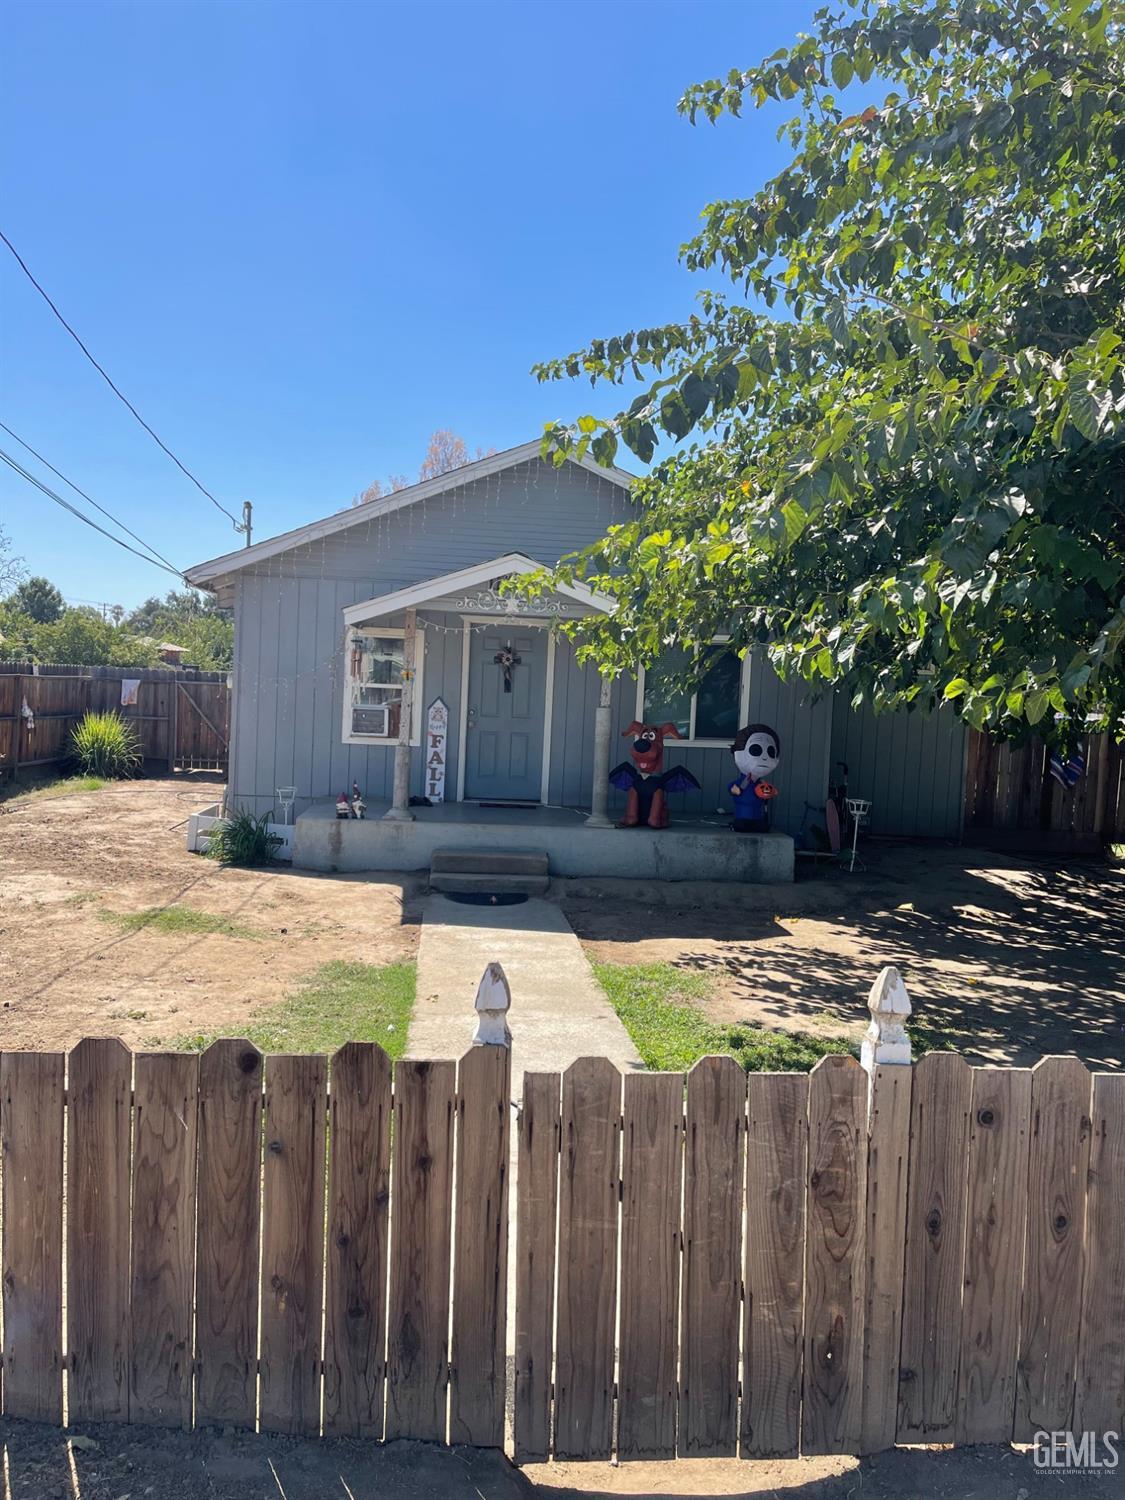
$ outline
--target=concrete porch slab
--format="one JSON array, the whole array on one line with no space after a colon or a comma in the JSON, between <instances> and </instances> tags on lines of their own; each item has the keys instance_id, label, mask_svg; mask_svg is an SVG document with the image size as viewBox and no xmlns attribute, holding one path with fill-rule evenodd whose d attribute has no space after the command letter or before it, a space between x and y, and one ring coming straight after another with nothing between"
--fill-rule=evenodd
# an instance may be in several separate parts
<instances>
[{"instance_id":1,"label":"concrete porch slab","mask_svg":"<svg viewBox=\"0 0 1125 1500\"><path fill-rule=\"evenodd\" d=\"M365 820L337 820L333 803L316 804L298 817L294 831L293 866L323 871L415 871L428 868L435 849L477 849L548 852L551 876L569 877L592 876L647 881L695 880L770 883L793 881L794 847L792 839L781 833L735 834L722 819L675 819L666 830L588 828L583 811L559 808L487 808L467 803L448 803L433 807L417 807L412 822L383 822L387 804L371 803Z\"/></svg>"}]
</instances>

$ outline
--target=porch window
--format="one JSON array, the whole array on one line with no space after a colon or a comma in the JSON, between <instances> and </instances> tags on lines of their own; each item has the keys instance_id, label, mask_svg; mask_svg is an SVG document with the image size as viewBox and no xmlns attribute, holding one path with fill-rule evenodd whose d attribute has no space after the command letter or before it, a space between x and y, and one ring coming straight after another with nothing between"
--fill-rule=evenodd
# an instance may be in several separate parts
<instances>
[{"instance_id":1,"label":"porch window","mask_svg":"<svg viewBox=\"0 0 1125 1500\"><path fill-rule=\"evenodd\" d=\"M690 653L683 648L672 648L665 652L660 661L639 673L636 717L646 723L674 722L686 742L704 745L729 745L743 720L747 677L742 659L730 648L710 654L711 663L693 692L675 691L674 679L690 668ZM724 645L724 639L717 639L712 645Z\"/></svg>"},{"instance_id":2,"label":"porch window","mask_svg":"<svg viewBox=\"0 0 1125 1500\"><path fill-rule=\"evenodd\" d=\"M393 744L398 740L403 700L404 630L388 627L365 626L349 629L346 646L343 739L348 743ZM419 626L416 633L416 671L410 744L420 744L424 642L423 628Z\"/></svg>"}]
</instances>

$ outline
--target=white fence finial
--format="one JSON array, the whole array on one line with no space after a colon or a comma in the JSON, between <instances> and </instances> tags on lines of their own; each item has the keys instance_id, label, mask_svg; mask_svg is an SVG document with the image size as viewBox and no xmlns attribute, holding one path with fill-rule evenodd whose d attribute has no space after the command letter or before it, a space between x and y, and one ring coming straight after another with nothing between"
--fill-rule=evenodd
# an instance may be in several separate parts
<instances>
[{"instance_id":1,"label":"white fence finial","mask_svg":"<svg viewBox=\"0 0 1125 1500\"><path fill-rule=\"evenodd\" d=\"M493 1045L511 1047L511 1035L506 1016L511 1004L510 986L502 966L497 962L490 962L483 973L478 989L475 1002L478 1019L477 1029L473 1039L473 1046Z\"/></svg>"},{"instance_id":2,"label":"white fence finial","mask_svg":"<svg viewBox=\"0 0 1125 1500\"><path fill-rule=\"evenodd\" d=\"M897 968L888 966L881 970L870 991L868 1005L872 1018L862 1044L861 1064L869 1073L877 1066L887 1064L912 1064L911 1043L904 1024L912 1009L903 979Z\"/></svg>"}]
</instances>

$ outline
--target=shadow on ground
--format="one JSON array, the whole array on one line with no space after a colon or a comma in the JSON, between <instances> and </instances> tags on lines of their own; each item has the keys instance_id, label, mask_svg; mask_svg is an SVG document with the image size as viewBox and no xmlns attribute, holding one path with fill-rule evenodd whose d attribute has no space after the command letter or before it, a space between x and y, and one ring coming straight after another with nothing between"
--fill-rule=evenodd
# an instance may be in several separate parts
<instances>
[{"instance_id":1,"label":"shadow on ground","mask_svg":"<svg viewBox=\"0 0 1125 1500\"><path fill-rule=\"evenodd\" d=\"M582 940L600 958L624 963L663 960L717 976L714 1018L792 1029L828 1028L854 1032L866 1023L865 997L880 966L894 963L906 976L919 1027L930 1041L984 1060L1027 1063L1048 1052L1073 1052L1098 1067L1125 1066L1125 871L1093 859L1045 862L968 849L872 845L863 872L822 869L791 887L744 887L736 903L666 887L658 904L578 890L564 897L564 908Z\"/></svg>"},{"instance_id":2,"label":"shadow on ground","mask_svg":"<svg viewBox=\"0 0 1125 1500\"><path fill-rule=\"evenodd\" d=\"M0 1419L7 1500L252 1500L537 1500L582 1500L623 1495L679 1500L708 1496L776 1496L804 1500L1040 1500L1063 1495L1080 1500L1121 1494L1116 1475L1053 1475L1035 1468L1030 1452L981 1447L956 1450L899 1449L867 1459L829 1458L783 1461L693 1460L675 1463L539 1465L519 1472L499 1452L401 1442L386 1445L350 1439L316 1441L246 1433L184 1432L99 1425L66 1435L52 1427Z\"/></svg>"}]
</instances>

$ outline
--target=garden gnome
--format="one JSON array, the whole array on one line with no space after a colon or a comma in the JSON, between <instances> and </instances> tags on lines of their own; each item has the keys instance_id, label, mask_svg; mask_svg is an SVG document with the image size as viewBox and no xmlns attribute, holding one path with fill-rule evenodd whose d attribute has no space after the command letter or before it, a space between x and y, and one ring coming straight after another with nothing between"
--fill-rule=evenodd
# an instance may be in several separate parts
<instances>
[{"instance_id":1,"label":"garden gnome","mask_svg":"<svg viewBox=\"0 0 1125 1500\"><path fill-rule=\"evenodd\" d=\"M351 809L351 816L356 819L364 819L366 812L366 806L362 798L357 781L353 781Z\"/></svg>"},{"instance_id":2,"label":"garden gnome","mask_svg":"<svg viewBox=\"0 0 1125 1500\"><path fill-rule=\"evenodd\" d=\"M760 723L747 726L739 730L730 748L739 775L729 787L734 813L732 828L739 832L765 832L769 826L770 801L777 795L777 789L768 779L780 760L780 739L772 727Z\"/></svg>"},{"instance_id":3,"label":"garden gnome","mask_svg":"<svg viewBox=\"0 0 1125 1500\"><path fill-rule=\"evenodd\" d=\"M631 761L620 764L609 773L609 784L628 793L625 812L618 827L629 828L645 825L653 829L667 828L669 820L667 792L700 789L695 776L682 765L662 771L665 738L683 738L675 724L647 725L635 720L622 733L622 737L632 736Z\"/></svg>"},{"instance_id":4,"label":"garden gnome","mask_svg":"<svg viewBox=\"0 0 1125 1500\"><path fill-rule=\"evenodd\" d=\"M351 812L346 792L341 792L336 799L336 815L337 819L347 819L351 816Z\"/></svg>"}]
</instances>

